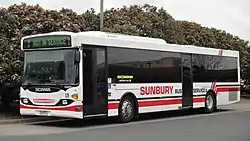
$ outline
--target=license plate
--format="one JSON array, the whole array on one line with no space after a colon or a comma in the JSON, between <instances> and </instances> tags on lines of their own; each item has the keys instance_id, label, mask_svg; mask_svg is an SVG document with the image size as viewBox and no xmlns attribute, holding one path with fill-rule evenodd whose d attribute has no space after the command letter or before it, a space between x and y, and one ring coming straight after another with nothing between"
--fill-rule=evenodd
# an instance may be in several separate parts
<instances>
[{"instance_id":1,"label":"license plate","mask_svg":"<svg viewBox=\"0 0 250 141\"><path fill-rule=\"evenodd\" d=\"M49 116L50 112L48 111L38 111L38 115L45 116Z\"/></svg>"}]
</instances>

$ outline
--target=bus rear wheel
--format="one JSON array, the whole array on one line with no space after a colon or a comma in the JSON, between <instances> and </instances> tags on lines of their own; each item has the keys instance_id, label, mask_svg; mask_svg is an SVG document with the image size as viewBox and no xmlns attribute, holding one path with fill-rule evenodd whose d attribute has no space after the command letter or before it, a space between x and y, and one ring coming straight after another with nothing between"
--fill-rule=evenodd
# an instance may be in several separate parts
<instances>
[{"instance_id":1,"label":"bus rear wheel","mask_svg":"<svg viewBox=\"0 0 250 141\"><path fill-rule=\"evenodd\" d=\"M125 96L127 97L124 97L121 101L119 108L119 121L123 123L125 123L129 122L133 120L135 116L135 104L133 98L129 96Z\"/></svg>"},{"instance_id":2,"label":"bus rear wheel","mask_svg":"<svg viewBox=\"0 0 250 141\"><path fill-rule=\"evenodd\" d=\"M211 113L215 111L216 109L216 99L215 95L211 92L208 92L205 99L205 113Z\"/></svg>"}]
</instances>

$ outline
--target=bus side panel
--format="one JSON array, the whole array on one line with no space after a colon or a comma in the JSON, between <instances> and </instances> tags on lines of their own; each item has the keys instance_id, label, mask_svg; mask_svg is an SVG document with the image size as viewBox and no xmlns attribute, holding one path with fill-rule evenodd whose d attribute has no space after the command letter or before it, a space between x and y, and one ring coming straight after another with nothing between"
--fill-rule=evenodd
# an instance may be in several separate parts
<instances>
[{"instance_id":1,"label":"bus side panel","mask_svg":"<svg viewBox=\"0 0 250 141\"><path fill-rule=\"evenodd\" d=\"M109 92L110 94L109 99L108 114L109 116L113 116L118 115L119 102L123 95L127 93L133 93L136 98L138 102L139 109L139 113L144 113L162 111L173 110L177 110L182 104L182 102L181 83L153 83L149 84L111 84L111 86Z\"/></svg>"},{"instance_id":2,"label":"bus side panel","mask_svg":"<svg viewBox=\"0 0 250 141\"><path fill-rule=\"evenodd\" d=\"M118 116L118 115L119 101L111 101L113 102L108 102L108 116Z\"/></svg>"},{"instance_id":3,"label":"bus side panel","mask_svg":"<svg viewBox=\"0 0 250 141\"><path fill-rule=\"evenodd\" d=\"M139 101L139 113L143 113L156 112L164 111L177 110L182 106L182 98L166 98L168 99L153 100L149 100L151 101L147 100Z\"/></svg>"},{"instance_id":4,"label":"bus side panel","mask_svg":"<svg viewBox=\"0 0 250 141\"><path fill-rule=\"evenodd\" d=\"M193 83L193 97L194 95L193 102L194 100L193 104L193 108L198 108L205 107L205 97L208 89L209 90L211 87L211 83Z\"/></svg>"},{"instance_id":5,"label":"bus side panel","mask_svg":"<svg viewBox=\"0 0 250 141\"><path fill-rule=\"evenodd\" d=\"M216 97L217 101L217 105L226 105L235 103L240 101L240 88L238 83L236 82L224 83L226 82L215 83L217 82L211 83L212 82L207 83L194 83L194 97L198 97L196 96L199 95L205 99L206 91L211 90L215 92ZM198 103L194 102L194 108L204 107L205 106L205 102L203 103Z\"/></svg>"},{"instance_id":6,"label":"bus side panel","mask_svg":"<svg viewBox=\"0 0 250 141\"><path fill-rule=\"evenodd\" d=\"M217 101L217 105L226 105L236 103L240 101L240 88L239 84L233 83L235 84L231 83L221 83L217 85L216 89Z\"/></svg>"},{"instance_id":7,"label":"bus side panel","mask_svg":"<svg viewBox=\"0 0 250 141\"><path fill-rule=\"evenodd\" d=\"M126 93L133 93L136 97L138 101L139 113L144 113L164 111L174 110L178 110L182 106L182 102L181 83L169 84L171 83L163 83L159 84L114 84L110 87L110 91L108 111L108 116L117 116L118 114L119 103L122 96ZM193 83L194 88L193 93L194 97L193 98L193 108L198 108L205 107L205 97L208 90L212 90L216 93L217 101L217 105L225 105L234 103L239 102L240 98L240 94L239 87L237 83L214 83L209 82L205 83ZM166 94L154 94L147 88L161 87L168 86L173 89Z\"/></svg>"},{"instance_id":8,"label":"bus side panel","mask_svg":"<svg viewBox=\"0 0 250 141\"><path fill-rule=\"evenodd\" d=\"M158 112L161 111L178 110L182 105L182 84L180 83L163 83L155 84L157 83L153 83L151 84L111 84L109 92L110 92L109 100L108 113L109 116L114 116L118 115L119 101L123 95L124 94L129 93L133 93L137 99L138 100L139 112L140 113ZM201 92L199 90L203 88L209 88L211 85L211 83L206 83L208 84L204 84L198 85L196 84L194 85L197 92L194 97L193 99L194 103L194 108L203 107L205 106L205 91ZM162 90L158 92L157 92L156 88Z\"/></svg>"}]
</instances>

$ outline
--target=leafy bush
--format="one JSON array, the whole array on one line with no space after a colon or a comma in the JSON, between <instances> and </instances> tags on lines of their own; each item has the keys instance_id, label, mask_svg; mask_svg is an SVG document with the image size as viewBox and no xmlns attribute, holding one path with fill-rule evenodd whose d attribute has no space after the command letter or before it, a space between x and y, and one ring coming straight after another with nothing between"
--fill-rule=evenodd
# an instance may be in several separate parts
<instances>
[{"instance_id":1,"label":"leafy bush","mask_svg":"<svg viewBox=\"0 0 250 141\"><path fill-rule=\"evenodd\" d=\"M224 31L213 28L206 28L196 23L176 20L162 8L160 9L154 6L146 5L141 6L135 5L128 7L124 6L124 7L115 9L113 8L104 12L104 23L105 31L134 35L154 37L161 38L170 43L192 45L209 47L214 48L220 48L240 51L242 74L243 79L249 80L250 76L248 67L249 59L248 42L243 40ZM74 32L94 30L99 30L99 14L95 12L93 8L79 15L70 9L66 9L64 8L59 11L44 9L38 5L33 6L23 3L19 5L13 5L7 8L0 8L0 84L6 87L17 86L20 84L20 80L23 64L23 53L20 49L20 40L23 36L41 33L45 33L55 31L70 31Z\"/></svg>"}]
</instances>

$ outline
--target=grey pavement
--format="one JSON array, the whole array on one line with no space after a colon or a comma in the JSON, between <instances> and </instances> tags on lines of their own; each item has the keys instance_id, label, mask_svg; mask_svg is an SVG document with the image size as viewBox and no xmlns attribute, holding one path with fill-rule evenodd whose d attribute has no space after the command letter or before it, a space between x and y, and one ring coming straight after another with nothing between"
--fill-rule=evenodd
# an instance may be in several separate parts
<instances>
[{"instance_id":1,"label":"grey pavement","mask_svg":"<svg viewBox=\"0 0 250 141\"><path fill-rule=\"evenodd\" d=\"M219 105L219 109L223 109L237 111L250 111L250 100L248 99L243 99L238 103L230 105L220 106Z\"/></svg>"},{"instance_id":2,"label":"grey pavement","mask_svg":"<svg viewBox=\"0 0 250 141\"><path fill-rule=\"evenodd\" d=\"M133 140L140 141L161 141L165 140L174 141L178 141L182 140L189 141L209 141L213 140L220 141L250 141L250 101L244 101L230 106L223 106L222 109L228 109L226 110L211 114L203 114L161 118L159 119L152 119L139 121L126 124L115 124L101 125L72 127L68 126L64 126L34 125L8 125L0 126L0 140L7 141L17 140L20 141L34 141L32 140L41 141L47 140L54 141L92 141L102 140L123 141Z\"/></svg>"}]
</instances>

